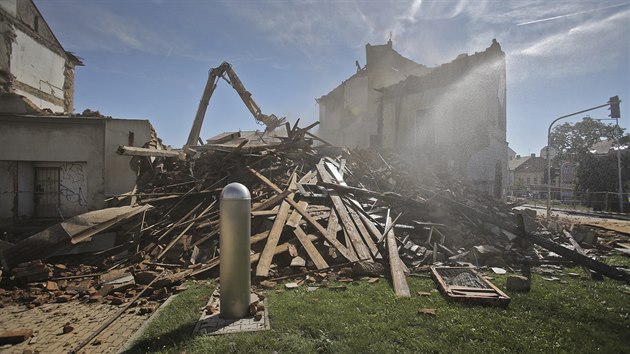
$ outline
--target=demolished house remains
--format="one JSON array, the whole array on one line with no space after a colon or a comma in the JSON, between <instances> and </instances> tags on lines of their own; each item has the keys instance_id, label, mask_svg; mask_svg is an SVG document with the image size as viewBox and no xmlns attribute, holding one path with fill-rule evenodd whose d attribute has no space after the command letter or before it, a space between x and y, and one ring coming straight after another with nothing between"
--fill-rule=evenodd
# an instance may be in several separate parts
<instances>
[{"instance_id":1,"label":"demolished house remains","mask_svg":"<svg viewBox=\"0 0 630 354\"><path fill-rule=\"evenodd\" d=\"M88 110L80 114L73 114L74 88L74 67L83 64L79 58L64 50L31 0L15 0L0 2L0 69L0 140L4 144L0 154L0 219L65 218L105 207L105 198L129 191L135 184L137 169L129 159L116 153L118 146L123 145L134 147L149 146L156 148L159 144L149 120L113 119Z\"/></svg>"},{"instance_id":2,"label":"demolished house remains","mask_svg":"<svg viewBox=\"0 0 630 354\"><path fill-rule=\"evenodd\" d=\"M530 272L565 265L580 265L594 276L630 281L630 275L623 269L604 264L595 257L614 248L630 249L628 233L597 239L608 232L594 227L574 226L556 219L543 226L532 210L516 210L503 201L507 177L507 147L505 140L505 58L496 40L485 52L460 56L452 62L430 70L394 52L391 41L386 46L366 46L368 65L320 100L321 134L310 132L319 122L302 127L262 113L227 62L212 70L186 145L179 151L164 147L147 121L114 119L89 111L83 116L70 115L72 105L48 109L8 86L1 97L20 104L0 114L0 139L8 143L0 157L0 218L54 217L62 220L32 234L18 228L4 229L0 243L0 307L19 304L31 309L50 303L79 302L88 306L115 306L115 313L69 349L75 352L99 341L98 335L124 313L143 315L154 312L169 296L185 289L185 280L215 278L220 275L220 196L224 187L233 181L246 185L251 194L251 273L255 290L274 287L282 280L289 289L312 283L351 282L356 278L391 278L392 292L399 297L411 297L407 276L429 272L443 296L451 302L507 307L511 298L482 274L482 270L523 272L508 279L507 290L528 290L531 285ZM224 79L235 89L256 120L269 128L262 131L225 132L202 142L199 133L208 102L219 80ZM24 28L22 12L31 1L0 2L1 26ZM33 329L5 332L4 343L23 342L33 334ZM260 321L263 302L250 305L251 314ZM46 142L28 149L20 149L20 141ZM65 324L63 334L74 330ZM437 162L434 153L445 158Z\"/></svg>"},{"instance_id":3,"label":"demolished house remains","mask_svg":"<svg viewBox=\"0 0 630 354\"><path fill-rule=\"evenodd\" d=\"M438 178L429 171L408 164L403 157L386 150L348 150L325 145L312 147L313 139L305 137L308 129L287 125L285 137L253 132L219 137L199 147L183 161L180 157L165 158L162 169L143 156L136 189L112 199L110 208L77 216L9 246L2 253L3 266L16 284L38 282L42 285L2 294L2 302L23 301L36 305L44 302L73 300L126 303L130 297L125 292L136 294L155 281L146 294L155 299L166 298L185 279L192 277L213 277L219 273L219 193L227 183L238 182L250 187L252 198L252 271L257 280L299 278L321 281L336 275L336 270L350 268L346 275L391 275L395 294L409 296L406 275L437 264L443 265L508 267L516 271L526 266L550 263L543 248L611 278L629 280L628 274L562 246L558 242L569 244L568 231L558 227L551 235L528 214L515 212L506 205L457 181ZM452 276L449 269L437 268L433 271L439 284L448 285L441 290L454 298L477 299L503 306L510 300L487 281L475 281L473 272Z\"/></svg>"},{"instance_id":4,"label":"demolished house remains","mask_svg":"<svg viewBox=\"0 0 630 354\"><path fill-rule=\"evenodd\" d=\"M320 136L334 145L363 148L379 146L384 148L413 151L413 155L423 155L437 173L447 174L463 180L478 190L500 199L505 196L508 179L507 169L508 151L506 136L506 77L505 54L496 40L484 51L470 55L462 54L451 62L432 68L416 63L395 51L391 40L384 45L366 45L366 67L358 67L357 72L329 93L317 99L320 109Z\"/></svg>"}]
</instances>

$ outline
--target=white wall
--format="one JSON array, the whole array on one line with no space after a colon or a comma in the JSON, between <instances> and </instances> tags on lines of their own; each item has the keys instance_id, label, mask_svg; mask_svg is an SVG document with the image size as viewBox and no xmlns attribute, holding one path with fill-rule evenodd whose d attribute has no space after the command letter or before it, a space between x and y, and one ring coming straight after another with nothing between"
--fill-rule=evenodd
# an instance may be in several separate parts
<instances>
[{"instance_id":1,"label":"white wall","mask_svg":"<svg viewBox=\"0 0 630 354\"><path fill-rule=\"evenodd\" d=\"M17 117L0 119L0 139L3 143L3 147L0 151L0 160L18 161L57 162L67 162L86 161L87 176L89 176L85 198L88 202L88 208L92 210L104 207L104 192L103 179L104 121L97 119L39 118Z\"/></svg>"},{"instance_id":2,"label":"white wall","mask_svg":"<svg viewBox=\"0 0 630 354\"><path fill-rule=\"evenodd\" d=\"M17 81L55 97L63 101L64 97L65 67L65 59L61 56L36 41L20 30L15 29L16 38L12 45L12 50L10 62L10 71ZM63 104L55 103L38 97L22 89L16 88L15 92L26 97L39 107L43 109L46 108L50 109L54 112L64 112Z\"/></svg>"},{"instance_id":3,"label":"white wall","mask_svg":"<svg viewBox=\"0 0 630 354\"><path fill-rule=\"evenodd\" d=\"M136 180L136 176L130 165L131 157L118 155L116 151L119 145L127 145L130 131L134 133L135 146L141 146L150 140L151 124L146 120L132 120L85 118L38 118L19 116L11 117L0 117L0 141L4 145L0 152L0 161L19 161L20 196L19 201L20 215L32 215L34 211L33 193L34 185L33 175L28 181L27 169L32 174L35 167L60 167L61 193L61 203L60 208L64 217L75 215L86 211L99 209L105 206L105 198L112 195L121 194L132 190ZM0 217L5 217L13 204L3 198L0 202ZM7 174L0 164L0 181L8 180Z\"/></svg>"},{"instance_id":4,"label":"white wall","mask_svg":"<svg viewBox=\"0 0 630 354\"><path fill-rule=\"evenodd\" d=\"M141 146L149 141L151 137L151 127L149 121L145 120L128 120L108 119L106 121L105 150L104 154L105 162L104 193L105 197L126 193L132 190L136 182L136 175L130 165L130 157L117 154L117 150L120 145L128 145L129 141L129 132L133 132L134 136L134 146Z\"/></svg>"},{"instance_id":5,"label":"white wall","mask_svg":"<svg viewBox=\"0 0 630 354\"><path fill-rule=\"evenodd\" d=\"M472 155L467 164L467 180L474 184L481 186L485 184L485 191L492 195L494 190L495 178L495 165L498 160L501 164L501 182L502 195L504 195L509 184L508 173L506 166L508 161L507 148L507 144L494 141L487 147L479 151Z\"/></svg>"},{"instance_id":6,"label":"white wall","mask_svg":"<svg viewBox=\"0 0 630 354\"><path fill-rule=\"evenodd\" d=\"M1 8L6 11L10 14L14 16L14 17L17 16L17 0L0 0L0 8Z\"/></svg>"},{"instance_id":7,"label":"white wall","mask_svg":"<svg viewBox=\"0 0 630 354\"><path fill-rule=\"evenodd\" d=\"M362 77L355 77L347 81L333 92L329 96L326 100L320 102L320 121L322 122L319 133L323 139L328 141L338 146L347 146L351 148L360 147L364 148L369 146L369 137L373 123L369 124L366 119L368 106L368 79L366 75Z\"/></svg>"}]
</instances>

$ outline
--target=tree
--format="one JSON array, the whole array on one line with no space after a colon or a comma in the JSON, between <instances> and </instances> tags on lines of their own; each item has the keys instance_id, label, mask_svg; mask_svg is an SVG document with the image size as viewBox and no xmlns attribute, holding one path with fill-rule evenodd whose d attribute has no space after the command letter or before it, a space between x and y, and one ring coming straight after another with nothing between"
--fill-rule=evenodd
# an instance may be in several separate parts
<instances>
[{"instance_id":1,"label":"tree","mask_svg":"<svg viewBox=\"0 0 630 354\"><path fill-rule=\"evenodd\" d=\"M606 204L614 210L618 209L617 196L608 197L601 192L616 192L618 189L618 168L617 155L614 151L605 155L601 155L587 154L581 159L576 172L577 182L576 187L576 191L581 192L582 198L598 209L603 209ZM630 152L626 149L621 152L622 182L622 186L625 194L630 188ZM610 198L609 202L605 203L605 198Z\"/></svg>"},{"instance_id":2,"label":"tree","mask_svg":"<svg viewBox=\"0 0 630 354\"><path fill-rule=\"evenodd\" d=\"M569 161L577 165L576 174L577 183L575 189L584 201L588 201L594 207L600 209L607 205L616 209L616 203L605 203L606 195L600 192L612 192L618 190L618 174L616 153L604 155L596 155L589 152L594 144L603 140L619 141L621 145L628 145L628 136L623 135L624 130L616 125L608 124L588 117L574 124L566 123L555 127L552 131L550 137L551 144L557 151L557 155L553 158L552 163L556 167L561 166L563 162ZM625 191L630 183L630 152L626 149L621 156L622 164L622 182Z\"/></svg>"},{"instance_id":3,"label":"tree","mask_svg":"<svg viewBox=\"0 0 630 354\"><path fill-rule=\"evenodd\" d=\"M573 124L567 123L554 127L550 136L550 143L558 152L553 161L557 164L561 161L567 161L580 162L581 159L589 154L589 150L593 144L603 140L611 140L615 141L623 135L624 129L612 124L607 124L589 117L585 117L582 121Z\"/></svg>"}]
</instances>

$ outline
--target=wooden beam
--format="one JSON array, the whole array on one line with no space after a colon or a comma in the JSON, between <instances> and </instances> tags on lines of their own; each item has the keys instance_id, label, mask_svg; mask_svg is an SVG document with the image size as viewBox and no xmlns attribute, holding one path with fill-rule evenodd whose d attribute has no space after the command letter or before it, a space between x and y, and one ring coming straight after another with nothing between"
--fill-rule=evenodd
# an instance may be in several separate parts
<instances>
[{"instance_id":1,"label":"wooden beam","mask_svg":"<svg viewBox=\"0 0 630 354\"><path fill-rule=\"evenodd\" d=\"M551 240L529 232L521 231L520 233L525 239L559 255L566 259L581 265L608 277L612 279L630 282L630 274L618 268L610 266L604 263L598 261L558 244ZM520 214L520 218L530 218L528 215ZM522 219L520 223L524 223ZM524 226L520 228L524 230Z\"/></svg>"},{"instance_id":2,"label":"wooden beam","mask_svg":"<svg viewBox=\"0 0 630 354\"><path fill-rule=\"evenodd\" d=\"M274 251L274 256L288 251L289 249L290 243L286 242L288 243L284 243L277 246L276 247ZM261 254L262 253L255 253L257 254L252 254L250 257L250 263L253 264L259 261ZM312 235L307 235L308 238L312 241L316 239L318 238Z\"/></svg>"},{"instance_id":3,"label":"wooden beam","mask_svg":"<svg viewBox=\"0 0 630 354\"><path fill-rule=\"evenodd\" d=\"M294 233L297 238L300 242L309 256L310 258L318 269L323 269L328 267L328 265L310 239L306 233L298 226L294 228Z\"/></svg>"},{"instance_id":4,"label":"wooden beam","mask_svg":"<svg viewBox=\"0 0 630 354\"><path fill-rule=\"evenodd\" d=\"M250 240L250 244L255 244L263 240L267 239L268 236L270 231L268 230L251 236Z\"/></svg>"},{"instance_id":5,"label":"wooden beam","mask_svg":"<svg viewBox=\"0 0 630 354\"><path fill-rule=\"evenodd\" d=\"M121 145L116 152L121 155L132 156L138 156L161 157L174 157L178 158L183 153L175 151L169 150L161 150L145 148L137 147L125 146Z\"/></svg>"},{"instance_id":6,"label":"wooden beam","mask_svg":"<svg viewBox=\"0 0 630 354\"><path fill-rule=\"evenodd\" d=\"M299 225L302 218L302 216L294 209L286 224L294 229L293 231L297 239L302 245L310 258L318 269L328 268L328 265L316 248ZM311 171L304 176L298 183L310 183L315 175L316 171ZM298 206L306 210L309 202L303 201L298 202Z\"/></svg>"},{"instance_id":7,"label":"wooden beam","mask_svg":"<svg viewBox=\"0 0 630 354\"><path fill-rule=\"evenodd\" d=\"M376 239L378 241L382 240L383 239L383 235L381 233L371 220L366 216L362 213L359 213L359 215L362 220L364 224L370 232Z\"/></svg>"},{"instance_id":8,"label":"wooden beam","mask_svg":"<svg viewBox=\"0 0 630 354\"><path fill-rule=\"evenodd\" d=\"M399 256L398 251L395 234L394 233L394 228L390 228L390 229L386 236L388 253L393 287L397 296L404 297L410 297L410 291L407 283L406 276L401 265L402 262ZM388 216L387 223L391 223L391 218Z\"/></svg>"},{"instance_id":9,"label":"wooden beam","mask_svg":"<svg viewBox=\"0 0 630 354\"><path fill-rule=\"evenodd\" d=\"M304 219L317 229L318 232L326 238L329 243L333 246L345 257L350 261L358 261L357 257L350 253L347 248L340 243L336 238L333 238L328 235L326 230L304 209L299 206L292 198L288 198L284 199L296 210L302 215ZM264 176L252 168L247 166L248 171L258 178L264 183L277 192L282 192L279 188Z\"/></svg>"},{"instance_id":10,"label":"wooden beam","mask_svg":"<svg viewBox=\"0 0 630 354\"><path fill-rule=\"evenodd\" d=\"M172 239L169 243L163 250L155 259L159 260L171 249L173 245L175 245L180 238L191 228L194 223L191 223L176 237Z\"/></svg>"},{"instance_id":11,"label":"wooden beam","mask_svg":"<svg viewBox=\"0 0 630 354\"><path fill-rule=\"evenodd\" d=\"M256 211L265 210L269 208L274 206L279 203L288 196L291 192L290 190L285 190L278 194L277 194L263 202L259 204L258 204L252 208L252 212Z\"/></svg>"},{"instance_id":12,"label":"wooden beam","mask_svg":"<svg viewBox=\"0 0 630 354\"><path fill-rule=\"evenodd\" d=\"M347 210L354 222L365 243L370 251L373 257L377 259L382 259L382 255L381 255L375 242L371 237L369 232L363 222L358 213L349 206L348 206Z\"/></svg>"},{"instance_id":13,"label":"wooden beam","mask_svg":"<svg viewBox=\"0 0 630 354\"><path fill-rule=\"evenodd\" d=\"M33 334L33 329L15 329L17 330L12 330L0 332L0 344L15 344L20 343L30 338Z\"/></svg>"},{"instance_id":14,"label":"wooden beam","mask_svg":"<svg viewBox=\"0 0 630 354\"><path fill-rule=\"evenodd\" d=\"M278 210L274 209L270 210L264 210L252 211L251 213L252 217L267 216L274 216L278 214Z\"/></svg>"},{"instance_id":15,"label":"wooden beam","mask_svg":"<svg viewBox=\"0 0 630 354\"><path fill-rule=\"evenodd\" d=\"M261 254L256 270L256 275L258 276L267 277L269 272L275 250L283 230L289 214L290 209L290 205L285 199L282 203L278 212L264 248ZM291 184L295 183L296 176L295 172L291 178ZM290 193L286 198L292 200L294 193Z\"/></svg>"},{"instance_id":16,"label":"wooden beam","mask_svg":"<svg viewBox=\"0 0 630 354\"><path fill-rule=\"evenodd\" d=\"M360 235L349 214L341 198L335 190L329 192L329 196L347 234L350 239L359 259L362 260L372 260L369 249L362 240ZM321 161L317 166L320 177L323 182L330 183L332 182L332 178Z\"/></svg>"}]
</instances>

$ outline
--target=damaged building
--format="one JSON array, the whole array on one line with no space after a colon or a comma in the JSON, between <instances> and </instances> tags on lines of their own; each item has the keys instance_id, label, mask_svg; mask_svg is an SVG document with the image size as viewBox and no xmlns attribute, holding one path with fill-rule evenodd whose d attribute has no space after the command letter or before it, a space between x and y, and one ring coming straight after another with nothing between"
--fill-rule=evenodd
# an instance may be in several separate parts
<instances>
[{"instance_id":1,"label":"damaged building","mask_svg":"<svg viewBox=\"0 0 630 354\"><path fill-rule=\"evenodd\" d=\"M96 114L85 116L73 115L74 87L74 67L83 63L78 58L64 49L31 0L2 0L0 4L0 102L0 140L3 144L0 154L0 219L20 219L34 217L67 217L104 207L106 197L130 191L135 184L136 174L129 157L117 155L116 151L119 145L142 146L153 138L152 128L148 120L113 119Z\"/></svg>"},{"instance_id":2,"label":"damaged building","mask_svg":"<svg viewBox=\"0 0 630 354\"><path fill-rule=\"evenodd\" d=\"M2 0L0 4L0 78L0 102L5 111L10 107L12 111L46 109L54 113L69 113L73 112L74 90L74 70L76 66L83 65L80 59L65 50L57 39L37 8L31 0Z\"/></svg>"},{"instance_id":3,"label":"damaged building","mask_svg":"<svg viewBox=\"0 0 630 354\"><path fill-rule=\"evenodd\" d=\"M329 93L317 99L320 109L320 136L335 145L361 148L378 147L410 152L412 156L421 156L433 162L438 173L464 179L477 189L499 198L504 198L507 185L507 171L508 149L506 138L506 78L505 55L496 39L485 51L473 55L461 54L455 60L434 68L429 68L404 57L395 51L390 39L385 45L366 45L366 65L362 69L357 63L357 72Z\"/></svg>"}]
</instances>

